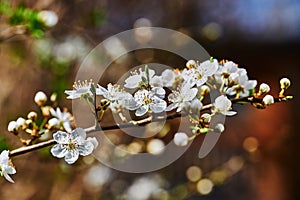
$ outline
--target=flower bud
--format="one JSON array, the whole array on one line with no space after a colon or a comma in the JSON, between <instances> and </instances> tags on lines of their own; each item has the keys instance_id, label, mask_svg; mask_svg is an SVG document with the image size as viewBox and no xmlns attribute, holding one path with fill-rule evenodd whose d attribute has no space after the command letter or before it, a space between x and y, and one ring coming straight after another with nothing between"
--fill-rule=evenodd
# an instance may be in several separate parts
<instances>
[{"instance_id":1,"label":"flower bud","mask_svg":"<svg viewBox=\"0 0 300 200\"><path fill-rule=\"evenodd\" d=\"M224 125L220 123L219 123L215 126L214 131L218 133L222 133L225 129Z\"/></svg>"},{"instance_id":2,"label":"flower bud","mask_svg":"<svg viewBox=\"0 0 300 200\"><path fill-rule=\"evenodd\" d=\"M55 102L57 99L57 93L52 93L51 97L50 95L50 100L51 102Z\"/></svg>"},{"instance_id":3,"label":"flower bud","mask_svg":"<svg viewBox=\"0 0 300 200\"><path fill-rule=\"evenodd\" d=\"M188 143L188 137L185 133L181 132L179 132L175 134L174 139L174 143L178 146L186 146Z\"/></svg>"},{"instance_id":4,"label":"flower bud","mask_svg":"<svg viewBox=\"0 0 300 200\"><path fill-rule=\"evenodd\" d=\"M267 95L262 99L264 100L262 100L265 105L269 105L274 103L274 99L272 95Z\"/></svg>"},{"instance_id":5,"label":"flower bud","mask_svg":"<svg viewBox=\"0 0 300 200\"><path fill-rule=\"evenodd\" d=\"M31 126L33 122L31 119L27 119L25 122L25 123L27 126Z\"/></svg>"},{"instance_id":6,"label":"flower bud","mask_svg":"<svg viewBox=\"0 0 300 200\"><path fill-rule=\"evenodd\" d=\"M55 12L46 10L45 10L38 12L38 18L44 25L48 27L52 27L56 25L58 21L58 17Z\"/></svg>"},{"instance_id":7,"label":"flower bud","mask_svg":"<svg viewBox=\"0 0 300 200\"><path fill-rule=\"evenodd\" d=\"M56 118L51 118L48 122L49 126L49 130L50 129L54 127L58 127L59 123L59 120Z\"/></svg>"},{"instance_id":8,"label":"flower bud","mask_svg":"<svg viewBox=\"0 0 300 200\"><path fill-rule=\"evenodd\" d=\"M201 96L205 96L205 95L209 94L210 90L209 86L205 85L202 85L200 88L201 92Z\"/></svg>"},{"instance_id":9,"label":"flower bud","mask_svg":"<svg viewBox=\"0 0 300 200\"><path fill-rule=\"evenodd\" d=\"M21 127L26 124L26 120L24 118L20 117L16 120L16 122L18 127Z\"/></svg>"},{"instance_id":10,"label":"flower bud","mask_svg":"<svg viewBox=\"0 0 300 200\"><path fill-rule=\"evenodd\" d=\"M211 120L211 115L207 113L205 113L201 115L201 118L205 124L209 124Z\"/></svg>"},{"instance_id":11,"label":"flower bud","mask_svg":"<svg viewBox=\"0 0 300 200\"><path fill-rule=\"evenodd\" d=\"M11 132L16 132L18 128L18 125L16 121L10 121L8 125L8 131Z\"/></svg>"},{"instance_id":12,"label":"flower bud","mask_svg":"<svg viewBox=\"0 0 300 200\"><path fill-rule=\"evenodd\" d=\"M42 112L43 116L48 117L49 117L51 113L50 112L51 107L49 106L43 106L45 107L41 107Z\"/></svg>"},{"instance_id":13,"label":"flower bud","mask_svg":"<svg viewBox=\"0 0 300 200\"><path fill-rule=\"evenodd\" d=\"M261 94L265 94L269 92L270 90L270 88L268 84L264 83L262 83L259 88L259 93Z\"/></svg>"},{"instance_id":14,"label":"flower bud","mask_svg":"<svg viewBox=\"0 0 300 200\"><path fill-rule=\"evenodd\" d=\"M285 89L285 90L289 87L291 83L289 79L287 78L282 78L280 81L280 85L281 89Z\"/></svg>"},{"instance_id":15,"label":"flower bud","mask_svg":"<svg viewBox=\"0 0 300 200\"><path fill-rule=\"evenodd\" d=\"M197 64L195 60L189 60L186 64L186 67L189 69L194 68L198 65Z\"/></svg>"},{"instance_id":16,"label":"flower bud","mask_svg":"<svg viewBox=\"0 0 300 200\"><path fill-rule=\"evenodd\" d=\"M47 101L47 97L45 93L41 91L40 91L38 92L37 92L34 98L34 100L39 106L43 106L46 102Z\"/></svg>"},{"instance_id":17,"label":"flower bud","mask_svg":"<svg viewBox=\"0 0 300 200\"><path fill-rule=\"evenodd\" d=\"M32 110L29 114L28 112L27 118L33 121L35 121L37 118L37 113L33 111Z\"/></svg>"}]
</instances>

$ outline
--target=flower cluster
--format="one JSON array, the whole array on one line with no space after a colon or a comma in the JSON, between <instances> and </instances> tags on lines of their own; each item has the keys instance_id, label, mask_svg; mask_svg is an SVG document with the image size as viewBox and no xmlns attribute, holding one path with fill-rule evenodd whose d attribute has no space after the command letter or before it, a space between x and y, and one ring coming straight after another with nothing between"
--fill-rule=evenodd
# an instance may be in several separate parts
<instances>
[{"instance_id":1,"label":"flower cluster","mask_svg":"<svg viewBox=\"0 0 300 200\"><path fill-rule=\"evenodd\" d=\"M88 102L94 103L96 96L102 96L102 103L99 109L94 112L101 111L101 117L97 117L100 121L107 106L114 112L121 114L124 109L133 111L135 115L139 117L148 115L152 113L173 112L185 112L189 117L192 124L191 129L193 134L190 138L184 133L179 133L174 136L174 143L183 146L200 134L204 134L210 131L220 133L224 131L224 124L218 124L214 127L210 127L210 121L213 116L217 114L228 116L234 116L237 112L232 110L232 101L240 103L249 103L248 97L257 98L262 97L259 102L251 102L257 108L263 108L275 102L273 96L269 95L270 88L266 83L262 83L256 92L257 80L249 80L246 69L238 67L234 62L223 60L219 62L213 58L210 59L200 63L193 60L188 61L185 68L181 70L177 69L172 70L168 69L164 70L161 74L157 74L155 70L151 69L146 65L144 69L142 68L132 72L124 81L124 86L108 84L106 88L87 81L75 83L73 90L66 90L69 99L75 99L81 97L89 100ZM203 100L212 90L216 90L219 95L213 101L208 109L203 105ZM288 78L281 79L281 92L279 97L285 98L284 92L290 85ZM202 110L209 111L203 113Z\"/></svg>"},{"instance_id":2,"label":"flower cluster","mask_svg":"<svg viewBox=\"0 0 300 200\"><path fill-rule=\"evenodd\" d=\"M173 140L174 144L180 146L185 146L199 135L208 133L210 131L218 134L224 132L225 128L221 123L211 124L212 118L217 115L230 116L237 114L232 108L232 103L249 103L256 108L264 108L276 102L290 100L293 96L286 96L285 92L291 84L288 78L280 79L280 92L277 99L269 94L270 88L268 84L263 83L257 88L257 81L248 79L247 71L231 61L224 61L218 62L215 58L211 58L201 63L193 60L188 61L184 69L165 70L160 74L146 66L133 72L124 80L124 86L110 83L105 87L91 81L78 81L74 83L72 90L66 90L67 99L82 99L86 101L94 114L97 122L101 121L108 108L119 115L124 123L142 124L151 122L154 113L167 112L167 116L176 116L180 111L183 116L187 116L191 124L191 134L180 132L176 133ZM34 100L41 110L41 117L34 111L29 112L26 119L21 117L8 123L8 131L17 136L24 145L34 145L36 141L47 139L52 136L55 144L51 149L51 153L54 157L63 158L69 164L73 164L81 156L90 155L98 145L96 138L87 137L87 132L78 126L75 130L73 115L65 109L56 106L56 94L52 94L49 99L44 92L40 91L35 94ZM9 156L15 154L5 150L0 154L0 172L8 181L13 182L9 175L17 172L11 162ZM141 121L128 120L122 113L126 110L131 111ZM164 146L163 142L154 139L160 147ZM214 98L210 98L212 90ZM205 105L209 97L211 101ZM46 146L54 143L45 143Z\"/></svg>"}]
</instances>

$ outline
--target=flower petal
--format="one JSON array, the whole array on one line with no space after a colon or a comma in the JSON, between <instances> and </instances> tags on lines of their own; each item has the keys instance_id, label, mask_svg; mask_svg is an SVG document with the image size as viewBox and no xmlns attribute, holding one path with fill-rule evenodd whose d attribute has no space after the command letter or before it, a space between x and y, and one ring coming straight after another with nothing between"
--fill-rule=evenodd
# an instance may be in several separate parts
<instances>
[{"instance_id":1,"label":"flower petal","mask_svg":"<svg viewBox=\"0 0 300 200\"><path fill-rule=\"evenodd\" d=\"M51 154L56 157L60 158L64 157L67 153L67 151L65 147L61 144L58 144L54 145L51 149Z\"/></svg>"},{"instance_id":2,"label":"flower petal","mask_svg":"<svg viewBox=\"0 0 300 200\"><path fill-rule=\"evenodd\" d=\"M65 161L69 164L73 164L79 157L79 151L77 150L71 150L73 151L68 151L66 155L65 156Z\"/></svg>"},{"instance_id":3,"label":"flower petal","mask_svg":"<svg viewBox=\"0 0 300 200\"><path fill-rule=\"evenodd\" d=\"M79 146L78 149L80 155L85 156L91 154L94 149L94 145L93 143L89 141L85 141L85 142L84 144Z\"/></svg>"},{"instance_id":4,"label":"flower petal","mask_svg":"<svg viewBox=\"0 0 300 200\"><path fill-rule=\"evenodd\" d=\"M166 111L170 111L178 107L179 104L177 103L173 103L171 104L165 109Z\"/></svg>"},{"instance_id":5,"label":"flower petal","mask_svg":"<svg viewBox=\"0 0 300 200\"><path fill-rule=\"evenodd\" d=\"M54 140L59 143L62 144L67 144L69 140L69 134L66 134L68 133L61 131L59 131L53 134L53 136Z\"/></svg>"},{"instance_id":6,"label":"flower petal","mask_svg":"<svg viewBox=\"0 0 300 200\"><path fill-rule=\"evenodd\" d=\"M94 149L97 148L98 144L99 144L96 138L94 137L89 137L88 136L87 141L91 142L94 146Z\"/></svg>"},{"instance_id":7,"label":"flower petal","mask_svg":"<svg viewBox=\"0 0 300 200\"><path fill-rule=\"evenodd\" d=\"M12 182L10 183L14 183L13 179L4 171L3 170L3 175L7 181Z\"/></svg>"},{"instance_id":8,"label":"flower petal","mask_svg":"<svg viewBox=\"0 0 300 200\"><path fill-rule=\"evenodd\" d=\"M142 106L137 109L135 113L136 116L141 116L145 114L149 109L149 106L145 105L147 106Z\"/></svg>"},{"instance_id":9,"label":"flower petal","mask_svg":"<svg viewBox=\"0 0 300 200\"><path fill-rule=\"evenodd\" d=\"M71 138L75 140L76 138L80 138L85 139L86 137L86 131L85 133L84 129L80 128L77 128L71 132Z\"/></svg>"},{"instance_id":10,"label":"flower petal","mask_svg":"<svg viewBox=\"0 0 300 200\"><path fill-rule=\"evenodd\" d=\"M150 109L155 113L159 113L165 111L166 107L167 107L167 103L165 101L158 98L155 98L154 102L151 104L150 105Z\"/></svg>"}]
</instances>

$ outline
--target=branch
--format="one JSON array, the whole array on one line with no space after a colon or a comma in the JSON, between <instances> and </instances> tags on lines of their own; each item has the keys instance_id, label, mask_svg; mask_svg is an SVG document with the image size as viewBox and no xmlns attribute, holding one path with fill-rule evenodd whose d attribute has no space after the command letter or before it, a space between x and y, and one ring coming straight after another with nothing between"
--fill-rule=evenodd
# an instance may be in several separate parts
<instances>
[{"instance_id":1,"label":"branch","mask_svg":"<svg viewBox=\"0 0 300 200\"><path fill-rule=\"evenodd\" d=\"M90 133L98 131L105 131L118 129L127 128L131 128L137 125L145 125L149 123L154 122L160 121L163 119L163 115L155 118L153 120L151 116L144 119L137 121L129 123L123 124L118 124L100 127L98 126L93 126L85 129L86 133ZM10 157L12 157L20 155L49 146L56 144L56 141L53 139L47 141L38 143L39 144L34 144L29 146L21 147L17 149L10 151ZM244 102L249 103L262 103L262 99L253 97L242 97L244 98L231 99L232 103ZM170 114L166 117L166 120L169 120L177 118L186 116L188 114L183 114L175 112ZM210 104L203 106L200 111L208 110L212 108L214 104ZM283 101L284 98L274 98L274 102L278 103L279 102Z\"/></svg>"}]
</instances>

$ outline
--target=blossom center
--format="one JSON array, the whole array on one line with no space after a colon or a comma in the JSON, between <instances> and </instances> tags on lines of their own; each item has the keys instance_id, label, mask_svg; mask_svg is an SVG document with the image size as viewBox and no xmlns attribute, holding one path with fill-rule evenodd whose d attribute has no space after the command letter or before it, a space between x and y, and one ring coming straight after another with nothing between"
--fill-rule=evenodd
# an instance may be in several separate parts
<instances>
[{"instance_id":1,"label":"blossom center","mask_svg":"<svg viewBox=\"0 0 300 200\"><path fill-rule=\"evenodd\" d=\"M78 145L74 142L70 140L68 144L67 145L67 149L68 151L75 150L77 146Z\"/></svg>"}]
</instances>

